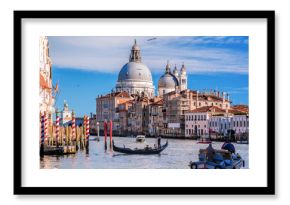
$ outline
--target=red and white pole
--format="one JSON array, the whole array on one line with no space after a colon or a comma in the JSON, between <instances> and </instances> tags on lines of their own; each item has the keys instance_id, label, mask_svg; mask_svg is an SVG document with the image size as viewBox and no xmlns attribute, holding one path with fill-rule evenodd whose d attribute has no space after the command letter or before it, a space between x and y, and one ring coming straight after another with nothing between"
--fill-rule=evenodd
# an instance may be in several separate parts
<instances>
[{"instance_id":1,"label":"red and white pole","mask_svg":"<svg viewBox=\"0 0 290 205\"><path fill-rule=\"evenodd\" d=\"M86 117L86 139L88 143L89 140L89 117Z\"/></svg>"},{"instance_id":2,"label":"red and white pole","mask_svg":"<svg viewBox=\"0 0 290 205\"><path fill-rule=\"evenodd\" d=\"M44 112L44 143L46 143L48 139L48 121L46 112Z\"/></svg>"},{"instance_id":3,"label":"red and white pole","mask_svg":"<svg viewBox=\"0 0 290 205\"><path fill-rule=\"evenodd\" d=\"M45 133L45 131L44 126L45 128L44 123L44 115L45 114L41 113L41 145L44 145Z\"/></svg>"},{"instance_id":4,"label":"red and white pole","mask_svg":"<svg viewBox=\"0 0 290 205\"><path fill-rule=\"evenodd\" d=\"M56 111L56 145L58 148L59 136L59 128L60 120L58 111Z\"/></svg>"},{"instance_id":5,"label":"red and white pole","mask_svg":"<svg viewBox=\"0 0 290 205\"><path fill-rule=\"evenodd\" d=\"M73 141L76 141L76 137L75 126L75 114L76 113L72 112L72 137Z\"/></svg>"}]
</instances>

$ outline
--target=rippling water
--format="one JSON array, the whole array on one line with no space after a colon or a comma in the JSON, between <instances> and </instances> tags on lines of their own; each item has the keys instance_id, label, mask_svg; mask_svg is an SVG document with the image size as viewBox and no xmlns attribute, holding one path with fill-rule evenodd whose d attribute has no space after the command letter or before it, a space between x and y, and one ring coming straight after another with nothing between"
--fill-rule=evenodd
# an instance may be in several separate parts
<instances>
[{"instance_id":1,"label":"rippling water","mask_svg":"<svg viewBox=\"0 0 290 205\"><path fill-rule=\"evenodd\" d=\"M118 153L113 151L108 148L106 152L104 149L104 138L100 136L100 141L90 141L89 152L79 151L75 154L62 156L44 156L40 161L40 168L51 169L51 168L66 169L188 169L189 161L198 161L198 153L200 148L206 148L208 144L197 144L197 140L188 140L168 139L169 145L160 155L130 155ZM147 138L145 143L137 143L134 138L117 137L113 137L115 145L121 146L126 145L126 147L134 148L136 147L141 148L147 145L152 146L157 143L155 138ZM248 163L248 144L234 144L236 148L236 152L240 154L245 161L245 168L249 168ZM216 149L220 149L223 143L221 142L213 142L213 147ZM166 139L162 139L162 144L166 143ZM109 146L109 140L107 141Z\"/></svg>"}]
</instances>

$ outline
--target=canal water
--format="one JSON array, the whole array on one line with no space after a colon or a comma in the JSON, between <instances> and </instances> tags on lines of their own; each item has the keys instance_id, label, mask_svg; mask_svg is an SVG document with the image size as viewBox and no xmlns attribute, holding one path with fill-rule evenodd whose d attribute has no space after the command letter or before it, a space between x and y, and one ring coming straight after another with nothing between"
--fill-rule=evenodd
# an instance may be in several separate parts
<instances>
[{"instance_id":1,"label":"canal water","mask_svg":"<svg viewBox=\"0 0 290 205\"><path fill-rule=\"evenodd\" d=\"M51 169L55 168L60 169L189 169L188 165L190 161L197 161L199 149L208 147L208 144L198 144L196 140L168 139L168 147L158 155L129 155L115 152L109 149L109 137L107 140L108 148L105 152L104 145L104 137L100 137L100 141L91 141L96 137L91 135L89 149L89 154L84 150L72 155L58 156L44 156L40 161L40 168L47 169ZM134 138L126 137L113 137L115 145L123 147L124 146L131 148L142 148L147 145L152 146L158 142L153 138L146 138L146 142L141 143L136 142ZM234 144L237 151L245 161L245 168L249 168L248 151L248 144ZM213 142L212 145L214 149L220 149L223 143L221 142ZM162 139L161 144L165 143L167 139Z\"/></svg>"}]
</instances>

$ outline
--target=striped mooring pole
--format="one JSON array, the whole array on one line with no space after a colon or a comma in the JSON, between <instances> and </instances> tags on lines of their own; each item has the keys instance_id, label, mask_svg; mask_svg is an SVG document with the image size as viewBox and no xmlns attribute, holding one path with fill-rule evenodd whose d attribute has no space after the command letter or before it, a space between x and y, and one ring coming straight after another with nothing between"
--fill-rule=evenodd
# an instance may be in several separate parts
<instances>
[{"instance_id":1,"label":"striped mooring pole","mask_svg":"<svg viewBox=\"0 0 290 205\"><path fill-rule=\"evenodd\" d=\"M40 151L40 155L43 155L44 151L44 143L45 135L45 131L44 126L45 128L44 123L44 115L43 113L39 114L41 115L41 137L40 142L41 140Z\"/></svg>"},{"instance_id":2,"label":"striped mooring pole","mask_svg":"<svg viewBox=\"0 0 290 205\"><path fill-rule=\"evenodd\" d=\"M58 148L59 144L59 125L60 121L59 114L58 110L56 110L56 145Z\"/></svg>"},{"instance_id":3,"label":"striped mooring pole","mask_svg":"<svg viewBox=\"0 0 290 205\"><path fill-rule=\"evenodd\" d=\"M87 144L89 141L89 134L90 136L89 131L89 118L87 115L86 120L86 138Z\"/></svg>"},{"instance_id":4,"label":"striped mooring pole","mask_svg":"<svg viewBox=\"0 0 290 205\"><path fill-rule=\"evenodd\" d=\"M72 115L72 141L76 141L76 133L75 128L76 130L75 125L75 114L73 110Z\"/></svg>"},{"instance_id":5,"label":"striped mooring pole","mask_svg":"<svg viewBox=\"0 0 290 205\"><path fill-rule=\"evenodd\" d=\"M44 143L47 143L48 139L48 121L46 112L44 112Z\"/></svg>"}]
</instances>

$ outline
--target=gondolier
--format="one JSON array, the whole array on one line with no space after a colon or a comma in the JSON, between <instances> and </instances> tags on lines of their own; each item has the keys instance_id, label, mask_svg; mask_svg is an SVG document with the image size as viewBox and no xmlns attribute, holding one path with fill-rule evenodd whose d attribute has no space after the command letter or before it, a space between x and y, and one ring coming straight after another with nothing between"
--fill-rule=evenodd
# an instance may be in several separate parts
<instances>
[{"instance_id":1,"label":"gondolier","mask_svg":"<svg viewBox=\"0 0 290 205\"><path fill-rule=\"evenodd\" d=\"M161 138L162 137L158 136L158 143L157 144L159 149L161 146Z\"/></svg>"}]
</instances>

